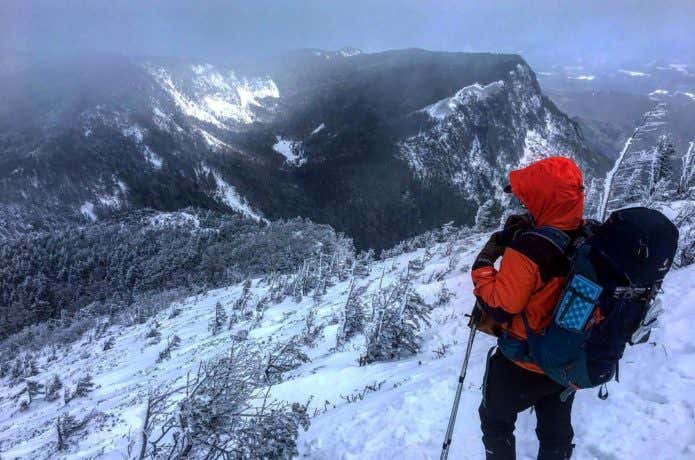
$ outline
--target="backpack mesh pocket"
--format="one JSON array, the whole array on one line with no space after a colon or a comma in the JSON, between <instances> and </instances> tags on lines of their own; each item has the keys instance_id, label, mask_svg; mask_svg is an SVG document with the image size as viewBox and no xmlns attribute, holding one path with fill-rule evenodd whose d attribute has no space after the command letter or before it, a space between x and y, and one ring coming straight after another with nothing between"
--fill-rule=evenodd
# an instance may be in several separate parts
<instances>
[{"instance_id":1,"label":"backpack mesh pocket","mask_svg":"<svg viewBox=\"0 0 695 460\"><path fill-rule=\"evenodd\" d=\"M602 290L602 287L583 276L579 274L575 274L570 281L560 301L555 317L556 324L570 331L582 331L586 324L597 303Z\"/></svg>"}]
</instances>

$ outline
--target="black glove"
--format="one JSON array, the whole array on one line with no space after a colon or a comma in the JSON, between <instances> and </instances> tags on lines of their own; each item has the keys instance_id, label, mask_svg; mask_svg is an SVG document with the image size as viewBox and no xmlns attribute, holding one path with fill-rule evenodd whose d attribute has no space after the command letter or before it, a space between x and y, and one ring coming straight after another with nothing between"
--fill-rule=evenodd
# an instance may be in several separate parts
<instances>
[{"instance_id":1,"label":"black glove","mask_svg":"<svg viewBox=\"0 0 695 460\"><path fill-rule=\"evenodd\" d=\"M476 302L469 316L470 316L469 326L471 326L475 325L479 323L482 317L483 312L480 306L478 301L476 301Z\"/></svg>"},{"instance_id":2,"label":"black glove","mask_svg":"<svg viewBox=\"0 0 695 460\"><path fill-rule=\"evenodd\" d=\"M488 241L475 259L472 269L474 270L486 266L492 266L497 259L504 253L505 246L500 241L502 232L494 232Z\"/></svg>"},{"instance_id":3,"label":"black glove","mask_svg":"<svg viewBox=\"0 0 695 460\"><path fill-rule=\"evenodd\" d=\"M518 236L534 227L533 218L528 214L519 214L517 215L510 215L507 219L505 223L498 242L505 247L509 246Z\"/></svg>"}]
</instances>

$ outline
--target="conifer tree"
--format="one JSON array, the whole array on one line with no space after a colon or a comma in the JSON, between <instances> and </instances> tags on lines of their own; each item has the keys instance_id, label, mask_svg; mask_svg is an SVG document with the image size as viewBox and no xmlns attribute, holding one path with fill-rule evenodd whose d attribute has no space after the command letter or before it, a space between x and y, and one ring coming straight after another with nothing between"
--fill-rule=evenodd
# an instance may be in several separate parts
<instances>
[{"instance_id":1,"label":"conifer tree","mask_svg":"<svg viewBox=\"0 0 695 460\"><path fill-rule=\"evenodd\" d=\"M63 384L58 375L54 374L51 380L45 387L46 389L44 397L45 401L54 401L58 399L60 390L63 388Z\"/></svg>"},{"instance_id":2,"label":"conifer tree","mask_svg":"<svg viewBox=\"0 0 695 460\"><path fill-rule=\"evenodd\" d=\"M227 320L227 315L225 310L219 301L215 304L215 314L213 318L210 323L210 327L209 328L213 335L217 335L224 327Z\"/></svg>"}]
</instances>

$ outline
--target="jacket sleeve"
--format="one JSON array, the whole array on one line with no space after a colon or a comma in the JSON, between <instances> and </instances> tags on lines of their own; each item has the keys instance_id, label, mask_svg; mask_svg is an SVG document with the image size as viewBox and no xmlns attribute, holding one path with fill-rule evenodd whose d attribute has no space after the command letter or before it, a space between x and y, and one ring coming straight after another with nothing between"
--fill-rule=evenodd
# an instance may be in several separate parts
<instances>
[{"instance_id":1,"label":"jacket sleeve","mask_svg":"<svg viewBox=\"0 0 695 460\"><path fill-rule=\"evenodd\" d=\"M472 275L474 286L474 293L485 306L491 309L500 309L505 313L509 315L517 314L524 310L532 294L541 287L540 274L537 265L523 254L512 248L506 248L502 258L499 271L491 266L482 267L472 271Z\"/></svg>"}]
</instances>

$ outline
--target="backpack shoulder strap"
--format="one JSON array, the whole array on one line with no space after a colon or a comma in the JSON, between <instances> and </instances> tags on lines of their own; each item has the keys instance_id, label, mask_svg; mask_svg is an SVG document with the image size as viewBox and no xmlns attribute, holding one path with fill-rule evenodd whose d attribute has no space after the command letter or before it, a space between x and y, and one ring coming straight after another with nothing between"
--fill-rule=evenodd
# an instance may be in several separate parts
<instances>
[{"instance_id":1,"label":"backpack shoulder strap","mask_svg":"<svg viewBox=\"0 0 695 460\"><path fill-rule=\"evenodd\" d=\"M547 226L540 226L542 227L537 227L525 233L537 236L546 240L558 249L560 253L565 254L569 248L572 240L565 232L555 228Z\"/></svg>"}]
</instances>

